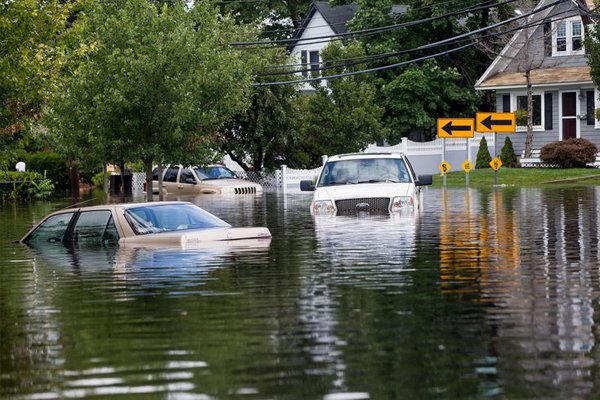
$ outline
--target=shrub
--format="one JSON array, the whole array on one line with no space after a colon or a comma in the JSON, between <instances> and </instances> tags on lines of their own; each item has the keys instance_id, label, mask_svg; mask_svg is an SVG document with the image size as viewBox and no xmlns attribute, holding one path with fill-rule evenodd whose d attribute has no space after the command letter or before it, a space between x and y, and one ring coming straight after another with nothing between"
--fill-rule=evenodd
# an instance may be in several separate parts
<instances>
[{"instance_id":1,"label":"shrub","mask_svg":"<svg viewBox=\"0 0 600 400\"><path fill-rule=\"evenodd\" d=\"M596 145L585 139L568 139L563 141L556 141L543 146L540 152L540 159L544 162L555 164L562 168L577 168L586 167L587 163L594 163L598 150Z\"/></svg>"},{"instance_id":2,"label":"shrub","mask_svg":"<svg viewBox=\"0 0 600 400\"><path fill-rule=\"evenodd\" d=\"M0 190L2 202L9 201L28 201L32 199L41 199L49 197L54 190L54 186L50 180L42 177L43 176L36 172L0 171Z\"/></svg>"},{"instance_id":3,"label":"shrub","mask_svg":"<svg viewBox=\"0 0 600 400\"><path fill-rule=\"evenodd\" d=\"M512 142L508 136L506 138L500 154L500 158L504 166L511 168L516 167L517 163L517 157L514 151L513 147Z\"/></svg>"},{"instance_id":4,"label":"shrub","mask_svg":"<svg viewBox=\"0 0 600 400\"><path fill-rule=\"evenodd\" d=\"M479 147L476 159L476 163L475 168L479 169L480 168L490 168L491 156L487 144L485 137L482 137Z\"/></svg>"},{"instance_id":5,"label":"shrub","mask_svg":"<svg viewBox=\"0 0 600 400\"><path fill-rule=\"evenodd\" d=\"M25 159L27 171L34 171L44 175L60 188L68 188L70 184L69 164L66 156L57 153L49 152L41 152L29 154L26 160Z\"/></svg>"}]
</instances>

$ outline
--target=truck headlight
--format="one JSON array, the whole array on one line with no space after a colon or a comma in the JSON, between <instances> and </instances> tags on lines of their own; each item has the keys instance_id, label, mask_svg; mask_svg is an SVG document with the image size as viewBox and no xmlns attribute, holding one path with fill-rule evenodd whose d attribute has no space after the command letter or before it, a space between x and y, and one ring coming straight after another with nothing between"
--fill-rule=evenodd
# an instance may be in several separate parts
<instances>
[{"instance_id":1,"label":"truck headlight","mask_svg":"<svg viewBox=\"0 0 600 400\"><path fill-rule=\"evenodd\" d=\"M311 210L313 214L334 214L336 213L336 209L331 200L318 200L313 202L311 206Z\"/></svg>"},{"instance_id":2,"label":"truck headlight","mask_svg":"<svg viewBox=\"0 0 600 400\"><path fill-rule=\"evenodd\" d=\"M394 197L391 204L390 209L391 212L395 212L403 210L412 209L414 206L414 202L412 197L410 196L397 196L399 197Z\"/></svg>"}]
</instances>

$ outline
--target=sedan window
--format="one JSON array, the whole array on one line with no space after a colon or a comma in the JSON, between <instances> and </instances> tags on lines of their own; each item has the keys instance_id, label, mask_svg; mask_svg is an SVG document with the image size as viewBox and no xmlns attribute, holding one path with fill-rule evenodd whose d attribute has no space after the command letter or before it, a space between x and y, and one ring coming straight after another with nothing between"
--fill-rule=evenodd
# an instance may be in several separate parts
<instances>
[{"instance_id":1,"label":"sedan window","mask_svg":"<svg viewBox=\"0 0 600 400\"><path fill-rule=\"evenodd\" d=\"M55 215L50 217L40 225L26 238L25 242L62 242L70 222L75 213L72 212Z\"/></svg>"},{"instance_id":2,"label":"sedan window","mask_svg":"<svg viewBox=\"0 0 600 400\"><path fill-rule=\"evenodd\" d=\"M219 227L231 227L228 223L194 205L156 205L158 206L138 207L125 210L125 217L136 234L145 234L190 229L201 229Z\"/></svg>"},{"instance_id":3,"label":"sedan window","mask_svg":"<svg viewBox=\"0 0 600 400\"><path fill-rule=\"evenodd\" d=\"M119 237L112 217L112 213L108 210L103 210L101 211L96 211L82 212L78 217L72 236L74 242L97 245L102 244L117 244Z\"/></svg>"}]
</instances>

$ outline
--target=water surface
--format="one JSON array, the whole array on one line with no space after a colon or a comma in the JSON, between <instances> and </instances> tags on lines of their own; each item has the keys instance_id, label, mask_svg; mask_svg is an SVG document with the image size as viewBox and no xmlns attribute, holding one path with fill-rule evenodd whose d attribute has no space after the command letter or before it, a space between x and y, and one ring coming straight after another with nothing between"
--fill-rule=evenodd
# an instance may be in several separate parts
<instances>
[{"instance_id":1,"label":"water surface","mask_svg":"<svg viewBox=\"0 0 600 400\"><path fill-rule=\"evenodd\" d=\"M236 197L202 196L187 198L236 226L266 225L274 235L269 247L234 250L103 249L51 247L36 251L11 243L49 212L69 205L70 199L0 207L0 397L31 399L76 398L256 399L386 399L441 398L562 399L600 397L595 319L599 291L598 228L600 189L594 187L552 188L545 189L443 190L427 188L424 211L419 215L312 218L307 210L311 195L304 193L266 193L261 196ZM100 195L85 204L104 202Z\"/></svg>"}]
</instances>

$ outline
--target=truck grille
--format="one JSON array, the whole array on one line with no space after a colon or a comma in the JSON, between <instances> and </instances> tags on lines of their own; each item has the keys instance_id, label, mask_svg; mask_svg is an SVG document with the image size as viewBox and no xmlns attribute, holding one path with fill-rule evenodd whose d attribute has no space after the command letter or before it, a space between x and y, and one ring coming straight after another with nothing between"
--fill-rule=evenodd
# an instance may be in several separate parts
<instances>
[{"instance_id":1,"label":"truck grille","mask_svg":"<svg viewBox=\"0 0 600 400\"><path fill-rule=\"evenodd\" d=\"M235 190L235 194L255 194L256 192L256 188L254 187L236 187Z\"/></svg>"},{"instance_id":2,"label":"truck grille","mask_svg":"<svg viewBox=\"0 0 600 400\"><path fill-rule=\"evenodd\" d=\"M390 199L385 197L381 198L364 198L341 200L336 201L337 215L355 215L360 212L365 212L371 214L389 214L389 209Z\"/></svg>"}]
</instances>

